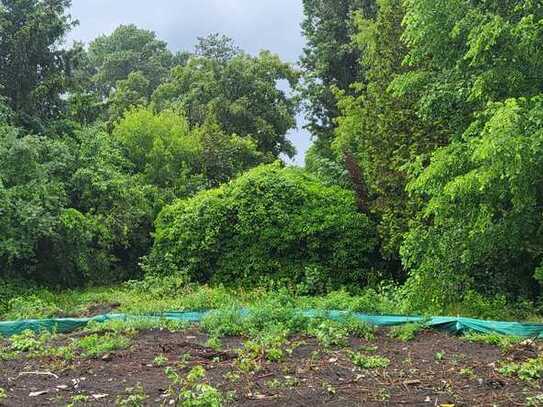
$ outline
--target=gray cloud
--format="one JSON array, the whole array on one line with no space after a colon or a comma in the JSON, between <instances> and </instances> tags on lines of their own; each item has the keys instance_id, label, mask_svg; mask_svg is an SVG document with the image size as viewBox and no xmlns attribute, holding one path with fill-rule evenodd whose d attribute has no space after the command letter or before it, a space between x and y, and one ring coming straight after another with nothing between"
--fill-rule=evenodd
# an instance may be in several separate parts
<instances>
[{"instance_id":1,"label":"gray cloud","mask_svg":"<svg viewBox=\"0 0 543 407\"><path fill-rule=\"evenodd\" d=\"M191 50L195 44L196 38L214 32L223 33L233 38L240 47L253 54L263 49L268 49L278 54L286 61L296 62L304 47L304 39L301 33L300 24L303 16L301 0L111 0L73 0L71 15L80 21L80 25L70 34L69 41L76 40L87 43L99 35L113 31L118 25L133 23L140 27L155 31L161 39L166 40L172 50ZM299 129L289 135L299 151L295 162L302 165L304 154L310 144L310 138L306 131Z\"/></svg>"}]
</instances>

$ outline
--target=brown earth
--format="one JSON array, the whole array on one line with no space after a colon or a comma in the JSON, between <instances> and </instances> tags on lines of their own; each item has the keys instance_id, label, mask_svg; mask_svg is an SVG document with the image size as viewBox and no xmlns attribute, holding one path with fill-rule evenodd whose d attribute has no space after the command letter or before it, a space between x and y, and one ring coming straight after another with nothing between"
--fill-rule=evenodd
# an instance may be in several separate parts
<instances>
[{"instance_id":1,"label":"brown earth","mask_svg":"<svg viewBox=\"0 0 543 407\"><path fill-rule=\"evenodd\" d=\"M231 392L233 398L225 404L236 406L471 406L525 406L527 397L541 394L541 382L532 383L499 374L496 369L496 363L503 359L522 360L538 355L534 345L520 345L509 354L503 354L497 347L467 342L455 337L432 331L421 332L414 341L404 343L390 338L385 331L379 331L374 341L351 339L351 347L323 350L314 339L302 337L295 338L290 342L298 344L282 362L261 361L260 371L240 372L236 361L242 338L225 338L221 352L205 346L207 336L193 329L182 333L155 330L138 333L130 348L95 359L80 358L70 362L55 358L23 359L0 362L0 387L7 391L8 398L0 402L1 406L43 406L68 404L75 394L90 396L89 406L114 406L118 397L125 397L131 393L128 389L141 383L148 398L144 405L169 405L165 395L169 382L164 373L164 367L157 367L152 363L156 356L162 354L168 359L167 365L176 365L182 357L188 360L187 365L178 369L183 374L199 364L207 370L206 381L224 394ZM390 363L389 367L370 370L357 369L350 360L348 352L369 346L378 347L370 354L388 357ZM48 372L56 375L21 374L23 372ZM29 397L30 392L48 391L38 396Z\"/></svg>"}]
</instances>

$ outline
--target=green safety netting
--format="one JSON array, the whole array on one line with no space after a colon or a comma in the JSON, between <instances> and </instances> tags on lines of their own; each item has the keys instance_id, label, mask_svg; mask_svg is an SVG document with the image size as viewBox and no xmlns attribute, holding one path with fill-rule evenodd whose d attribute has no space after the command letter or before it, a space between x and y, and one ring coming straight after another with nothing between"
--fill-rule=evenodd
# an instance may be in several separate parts
<instances>
[{"instance_id":1,"label":"green safety netting","mask_svg":"<svg viewBox=\"0 0 543 407\"><path fill-rule=\"evenodd\" d=\"M375 315L342 311L329 311L308 310L300 312L307 317L325 317L336 320L351 316L375 326L382 327L393 326L412 323L422 323L428 327L439 329L450 333L459 334L469 331L483 333L496 333L509 336L516 336L538 338L543 338L543 324L497 321L490 321L459 317L430 317L387 315ZM9 336L17 334L27 330L38 332L46 330L61 333L68 333L84 327L91 322L103 323L109 321L126 321L140 319L171 320L175 321L198 322L212 311L204 311L190 312L184 311L182 312L169 312L145 315L111 314L101 315L90 318L68 318L9 321L0 322L0 335ZM245 310L240 310L241 315L246 315L251 311Z\"/></svg>"}]
</instances>

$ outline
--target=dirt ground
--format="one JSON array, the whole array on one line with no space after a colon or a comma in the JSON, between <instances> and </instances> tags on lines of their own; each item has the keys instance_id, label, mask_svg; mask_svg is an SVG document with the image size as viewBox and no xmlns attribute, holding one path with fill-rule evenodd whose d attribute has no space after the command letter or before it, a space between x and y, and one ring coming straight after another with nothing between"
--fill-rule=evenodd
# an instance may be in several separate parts
<instances>
[{"instance_id":1,"label":"dirt ground","mask_svg":"<svg viewBox=\"0 0 543 407\"><path fill-rule=\"evenodd\" d=\"M369 342L353 338L349 347L323 350L314 339L302 337L295 338L292 353L279 362L259 361L261 368L242 372L236 362L242 342L241 338L225 338L220 352L206 347L207 336L194 329L181 333L173 333L157 330L138 333L129 349L115 352L93 359L80 358L69 362L58 358L24 359L0 362L0 387L5 389L8 397L0 402L2 406L29 406L68 405L77 394L87 396L89 401L73 405L111 406L118 403L118 397L128 396L135 385L141 384L147 397L144 405L170 405L170 400L165 395L169 382L164 372L164 366L175 365L181 360L187 361L178 371L187 373L194 366L203 366L207 372L205 381L231 397L226 405L241 406L514 406L525 406L527 397L540 394L541 382L532 383L499 374L496 368L497 362L504 359L521 360L536 356L538 352L534 345L520 345L508 353L502 353L497 347L467 342L455 337L432 331L424 331L408 344L391 338L383 331L379 331L375 339ZM375 346L371 353L391 359L389 367L366 370L354 367L348 352ZM161 353L167 359L161 367L152 361Z\"/></svg>"}]
</instances>

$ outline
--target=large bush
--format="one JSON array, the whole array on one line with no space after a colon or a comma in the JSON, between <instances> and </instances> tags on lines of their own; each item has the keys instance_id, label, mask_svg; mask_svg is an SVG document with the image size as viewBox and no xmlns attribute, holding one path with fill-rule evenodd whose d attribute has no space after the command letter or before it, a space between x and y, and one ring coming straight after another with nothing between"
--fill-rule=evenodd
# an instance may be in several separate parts
<instances>
[{"instance_id":1,"label":"large bush","mask_svg":"<svg viewBox=\"0 0 543 407\"><path fill-rule=\"evenodd\" d=\"M295 284L309 292L323 291L341 285L366 283L372 271L376 240L374 227L366 216L357 212L353 194L338 187L325 186L299 169L284 168L278 163L255 168L236 180L217 189L203 192L190 199L180 200L164 209L157 219L154 248L145 265L150 271L167 273L184 272L193 281L246 285L267 284L271 282Z\"/></svg>"}]
</instances>

